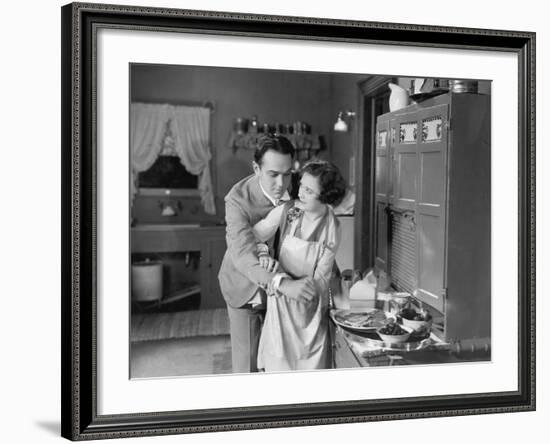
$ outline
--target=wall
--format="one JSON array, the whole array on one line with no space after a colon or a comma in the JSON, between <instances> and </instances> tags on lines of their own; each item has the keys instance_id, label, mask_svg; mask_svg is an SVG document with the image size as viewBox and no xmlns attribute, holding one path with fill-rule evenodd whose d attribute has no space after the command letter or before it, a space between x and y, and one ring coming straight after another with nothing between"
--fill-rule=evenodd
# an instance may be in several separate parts
<instances>
[{"instance_id":1,"label":"wall","mask_svg":"<svg viewBox=\"0 0 550 444\"><path fill-rule=\"evenodd\" d=\"M298 120L307 122L312 125L312 131L320 133L328 139L335 117L331 107L326 105L331 103L331 75L323 73L312 73L222 68L146 65L134 65L132 81L132 100L137 101L178 104L186 102L199 103L210 101L215 104L215 111L212 115L211 128L211 136L213 156L213 177L218 217L223 218L223 198L235 182L251 173L252 151L239 150L235 153L228 147L234 118L239 117L249 118L256 114L260 123L291 123Z\"/></svg>"},{"instance_id":2,"label":"wall","mask_svg":"<svg viewBox=\"0 0 550 444\"><path fill-rule=\"evenodd\" d=\"M234 117L249 118L256 114L260 123L291 123L297 120L305 121L312 125L313 132L323 135L328 143L328 150L320 155L334 162L349 184L350 174L350 159L358 148L357 118L351 118L349 132L333 132L333 126L339 111L351 110L357 113L360 106L358 83L365 79L368 75L243 69L164 65L147 65L137 64L132 67L132 101L182 104L211 102L216 104L211 123L212 172L217 211L216 219L224 219L223 198L235 182L251 173L252 151L238 150L234 153L229 144ZM408 89L411 77L401 77L397 83ZM481 83L480 92L487 91L487 82ZM157 212L156 199L151 208Z\"/></svg>"},{"instance_id":3,"label":"wall","mask_svg":"<svg viewBox=\"0 0 550 444\"><path fill-rule=\"evenodd\" d=\"M358 142L357 126L358 127L357 117L360 105L359 92L358 83L369 76L363 75L338 75L334 74L332 78L331 87L331 94L333 98L332 105L332 113L334 121L339 111L344 111L349 110L357 113L356 117L346 120L349 123L348 128L348 132L339 132L331 131L330 145L332 149L331 154L331 159L340 170L348 183L350 178L350 159L356 151Z\"/></svg>"},{"instance_id":4,"label":"wall","mask_svg":"<svg viewBox=\"0 0 550 444\"><path fill-rule=\"evenodd\" d=\"M361 100L359 96L359 83L369 77L369 75L359 74L333 74L330 79L330 110L333 121L332 120L331 127L336 119L338 112L348 110L358 113L361 106ZM329 158L340 170L348 183L350 179L350 159L357 151L359 138L357 132L358 123L357 116L351 119L348 132L336 132L332 130L328 131L329 137L330 154ZM485 94L490 94L490 82L484 81L479 81L479 92ZM398 84L408 90L411 79L410 77L402 77L398 79Z\"/></svg>"}]
</instances>

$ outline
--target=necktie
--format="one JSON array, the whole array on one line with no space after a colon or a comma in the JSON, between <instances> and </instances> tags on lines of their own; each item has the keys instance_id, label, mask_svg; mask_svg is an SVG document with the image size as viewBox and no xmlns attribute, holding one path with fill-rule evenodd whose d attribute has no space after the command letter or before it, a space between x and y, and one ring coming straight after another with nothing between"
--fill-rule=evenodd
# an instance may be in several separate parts
<instances>
[{"instance_id":1,"label":"necktie","mask_svg":"<svg viewBox=\"0 0 550 444\"><path fill-rule=\"evenodd\" d=\"M274 256L275 259L278 259L278 253L280 238L280 226L276 231L273 244Z\"/></svg>"},{"instance_id":2,"label":"necktie","mask_svg":"<svg viewBox=\"0 0 550 444\"><path fill-rule=\"evenodd\" d=\"M280 225L276 232L274 237L273 248L274 253L273 254L275 259L278 259L279 248L280 238ZM280 199L276 202L277 206L285 204L287 200Z\"/></svg>"}]
</instances>

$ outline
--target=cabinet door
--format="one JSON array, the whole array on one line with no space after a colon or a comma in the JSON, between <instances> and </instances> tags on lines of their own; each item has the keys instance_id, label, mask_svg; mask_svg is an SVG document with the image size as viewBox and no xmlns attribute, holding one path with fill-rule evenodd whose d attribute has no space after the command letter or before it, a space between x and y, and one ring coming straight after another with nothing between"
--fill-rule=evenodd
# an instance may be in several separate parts
<instances>
[{"instance_id":1,"label":"cabinet door","mask_svg":"<svg viewBox=\"0 0 550 444\"><path fill-rule=\"evenodd\" d=\"M377 270L387 272L388 254L388 215L387 211L389 195L389 172L390 156L389 152L390 140L389 120L385 119L378 119L376 138L375 171L375 266Z\"/></svg>"},{"instance_id":2,"label":"cabinet door","mask_svg":"<svg viewBox=\"0 0 550 444\"><path fill-rule=\"evenodd\" d=\"M219 287L218 277L217 277L226 248L225 238L216 239L203 240L201 247L201 267L200 271L201 289L201 298L200 309L222 308L226 307L221 291Z\"/></svg>"},{"instance_id":3,"label":"cabinet door","mask_svg":"<svg viewBox=\"0 0 550 444\"><path fill-rule=\"evenodd\" d=\"M445 248L447 188L448 167L447 162L448 139L447 135L448 105L440 105L423 110L418 113L418 122L420 130L418 145L418 193L416 207L417 265L417 281L418 289L417 297L442 312L444 307L446 261Z\"/></svg>"},{"instance_id":4,"label":"cabinet door","mask_svg":"<svg viewBox=\"0 0 550 444\"><path fill-rule=\"evenodd\" d=\"M391 183L389 200L391 205L390 220L390 236L389 249L391 282L396 289L413 293L417 287L417 263L416 228L414 221L418 191L419 164L418 159L418 112L414 111L396 116L391 120L390 129L392 135L391 146L390 179Z\"/></svg>"},{"instance_id":5,"label":"cabinet door","mask_svg":"<svg viewBox=\"0 0 550 444\"><path fill-rule=\"evenodd\" d=\"M419 129L418 116L417 112L400 115L400 116L392 120L391 127L395 135L395 139L391 145L392 153L391 171L392 189L390 200L392 206L398 209L412 212L415 210L417 195L417 182L419 166L417 152L417 142Z\"/></svg>"},{"instance_id":6,"label":"cabinet door","mask_svg":"<svg viewBox=\"0 0 550 444\"><path fill-rule=\"evenodd\" d=\"M211 260L212 292L214 299L213 306L218 307L227 307L221 291L219 284L218 275L224 255L227 249L225 237L223 237L211 241Z\"/></svg>"},{"instance_id":7,"label":"cabinet door","mask_svg":"<svg viewBox=\"0 0 550 444\"><path fill-rule=\"evenodd\" d=\"M340 329L334 325L333 321L329 321L330 334L332 345L332 364L333 368L353 368L360 367L361 365L355 354L350 347Z\"/></svg>"}]
</instances>

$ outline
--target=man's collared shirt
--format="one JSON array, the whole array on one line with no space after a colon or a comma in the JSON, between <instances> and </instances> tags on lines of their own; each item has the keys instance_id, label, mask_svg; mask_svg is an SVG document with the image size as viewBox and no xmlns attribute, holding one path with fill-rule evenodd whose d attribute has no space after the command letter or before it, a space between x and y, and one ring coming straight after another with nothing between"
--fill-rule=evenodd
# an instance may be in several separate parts
<instances>
[{"instance_id":1,"label":"man's collared shirt","mask_svg":"<svg viewBox=\"0 0 550 444\"><path fill-rule=\"evenodd\" d=\"M277 206L282 203L290 200L290 196L287 190L285 192L282 197L278 200L273 199L273 197L268 194L263 187L260 180L258 180L258 182L262 192L274 206Z\"/></svg>"}]
</instances>

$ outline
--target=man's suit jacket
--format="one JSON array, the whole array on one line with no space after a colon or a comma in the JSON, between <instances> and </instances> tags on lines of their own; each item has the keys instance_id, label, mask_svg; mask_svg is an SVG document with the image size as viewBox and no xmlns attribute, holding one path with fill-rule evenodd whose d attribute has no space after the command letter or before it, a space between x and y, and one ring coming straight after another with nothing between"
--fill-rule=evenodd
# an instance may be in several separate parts
<instances>
[{"instance_id":1,"label":"man's suit jacket","mask_svg":"<svg viewBox=\"0 0 550 444\"><path fill-rule=\"evenodd\" d=\"M261 190L258 176L252 175L236 183L226 196L225 201L226 235L227 249L222 262L218 276L221 290L225 300L229 306L236 308L243 306L260 290L259 285L266 285L275 275L260 267L256 250L256 241L251 228L268 213L274 206Z\"/></svg>"}]
</instances>

